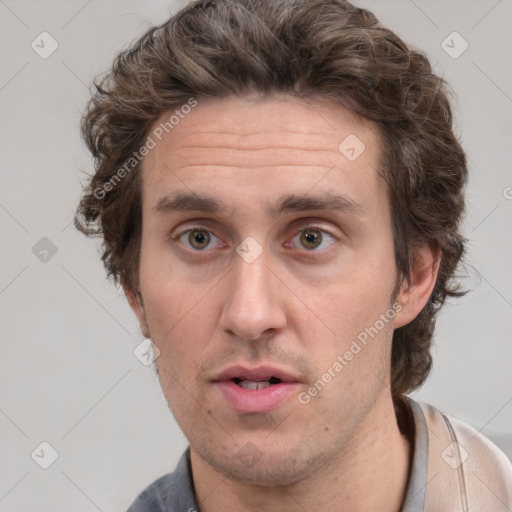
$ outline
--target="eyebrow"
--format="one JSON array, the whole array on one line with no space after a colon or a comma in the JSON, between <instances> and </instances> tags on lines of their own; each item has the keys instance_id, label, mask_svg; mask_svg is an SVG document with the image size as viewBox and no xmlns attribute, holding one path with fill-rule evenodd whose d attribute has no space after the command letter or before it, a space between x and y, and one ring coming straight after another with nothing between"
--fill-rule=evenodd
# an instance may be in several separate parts
<instances>
[{"instance_id":1,"label":"eyebrow","mask_svg":"<svg viewBox=\"0 0 512 512\"><path fill-rule=\"evenodd\" d=\"M267 204L267 213L275 217L286 213L301 212L313 210L332 210L355 215L363 215L367 212L363 206L343 194L330 192L319 195L301 195L291 194L284 196L272 205ZM154 212L158 214L170 214L176 212L196 211L214 214L224 212L233 216L234 210L220 200L207 196L190 193L179 193L173 196L165 196L159 199L153 208Z\"/></svg>"}]
</instances>

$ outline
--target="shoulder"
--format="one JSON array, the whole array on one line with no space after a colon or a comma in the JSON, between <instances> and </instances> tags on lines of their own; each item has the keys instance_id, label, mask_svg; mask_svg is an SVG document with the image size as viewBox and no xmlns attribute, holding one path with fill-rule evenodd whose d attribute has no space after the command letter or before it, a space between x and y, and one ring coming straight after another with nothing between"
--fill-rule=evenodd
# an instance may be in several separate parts
<instances>
[{"instance_id":1,"label":"shoulder","mask_svg":"<svg viewBox=\"0 0 512 512\"><path fill-rule=\"evenodd\" d=\"M127 512L189 512L197 509L194 494L194 489L190 461L190 447L187 448L179 460L174 472L166 474L156 480L140 493L130 507Z\"/></svg>"},{"instance_id":2,"label":"shoulder","mask_svg":"<svg viewBox=\"0 0 512 512\"><path fill-rule=\"evenodd\" d=\"M169 473L156 480L147 487L137 496L135 500L126 512L167 512L166 502L169 496L169 491L172 487L171 483L173 474Z\"/></svg>"},{"instance_id":3,"label":"shoulder","mask_svg":"<svg viewBox=\"0 0 512 512\"><path fill-rule=\"evenodd\" d=\"M512 463L498 447L476 429L464 422L449 415L444 414L429 404L419 403L424 416L428 432L428 473L427 480L432 479L432 485L427 487L428 494L446 493L445 496L452 494L458 503L468 507L461 510L492 511L510 510L512 506ZM434 497L434 502L439 498Z\"/></svg>"}]
</instances>

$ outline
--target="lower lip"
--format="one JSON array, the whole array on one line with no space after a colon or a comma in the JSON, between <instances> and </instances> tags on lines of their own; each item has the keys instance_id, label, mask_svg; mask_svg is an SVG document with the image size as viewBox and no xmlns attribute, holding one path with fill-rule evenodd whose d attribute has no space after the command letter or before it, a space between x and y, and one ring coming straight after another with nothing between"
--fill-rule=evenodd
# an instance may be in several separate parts
<instances>
[{"instance_id":1,"label":"lower lip","mask_svg":"<svg viewBox=\"0 0 512 512\"><path fill-rule=\"evenodd\" d=\"M296 393L300 384L296 382L290 383L279 383L260 389L246 389L239 386L232 381L223 381L216 383L221 390L224 397L232 409L241 413L264 413L272 411L295 392Z\"/></svg>"}]
</instances>

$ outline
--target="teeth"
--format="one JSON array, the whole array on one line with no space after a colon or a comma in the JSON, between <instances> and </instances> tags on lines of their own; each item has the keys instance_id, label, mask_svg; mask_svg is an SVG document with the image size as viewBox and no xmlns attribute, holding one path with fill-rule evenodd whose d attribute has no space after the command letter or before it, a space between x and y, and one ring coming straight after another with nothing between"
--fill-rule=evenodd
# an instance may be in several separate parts
<instances>
[{"instance_id":1,"label":"teeth","mask_svg":"<svg viewBox=\"0 0 512 512\"><path fill-rule=\"evenodd\" d=\"M254 381L244 380L237 383L240 387L247 389L256 390L264 388L271 386L270 382L268 381Z\"/></svg>"}]
</instances>

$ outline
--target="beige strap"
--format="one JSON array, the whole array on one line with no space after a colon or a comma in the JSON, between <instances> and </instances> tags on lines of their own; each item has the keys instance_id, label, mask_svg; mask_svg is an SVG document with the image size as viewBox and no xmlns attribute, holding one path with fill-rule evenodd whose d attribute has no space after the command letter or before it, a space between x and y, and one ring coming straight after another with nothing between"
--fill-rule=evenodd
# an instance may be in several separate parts
<instances>
[{"instance_id":1,"label":"beige strap","mask_svg":"<svg viewBox=\"0 0 512 512\"><path fill-rule=\"evenodd\" d=\"M424 512L512 512L512 464L502 452L490 441L473 428L459 420L444 415L428 404L420 403L425 418L428 435L428 461Z\"/></svg>"}]
</instances>

